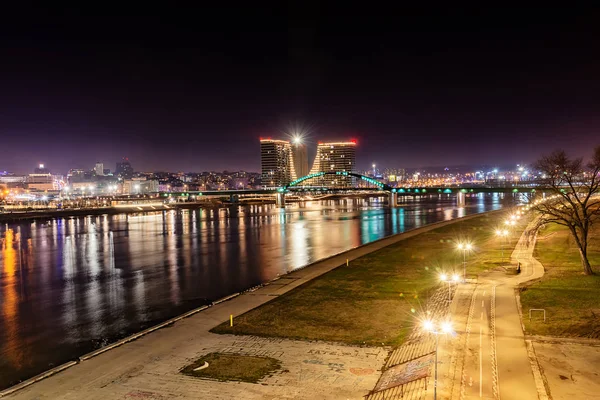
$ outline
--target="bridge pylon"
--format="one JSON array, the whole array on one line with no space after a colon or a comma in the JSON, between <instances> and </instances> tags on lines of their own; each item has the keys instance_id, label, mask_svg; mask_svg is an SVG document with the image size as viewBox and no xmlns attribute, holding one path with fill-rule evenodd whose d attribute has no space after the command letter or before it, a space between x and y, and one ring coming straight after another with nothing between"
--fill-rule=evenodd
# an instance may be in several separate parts
<instances>
[{"instance_id":1,"label":"bridge pylon","mask_svg":"<svg viewBox=\"0 0 600 400\"><path fill-rule=\"evenodd\" d=\"M457 206L460 207L464 207L466 203L466 196L464 192L460 190L457 193L456 197L457 201Z\"/></svg>"},{"instance_id":2,"label":"bridge pylon","mask_svg":"<svg viewBox=\"0 0 600 400\"><path fill-rule=\"evenodd\" d=\"M394 208L392 207L397 207L398 203L398 194L395 192L388 192L388 206Z\"/></svg>"},{"instance_id":3,"label":"bridge pylon","mask_svg":"<svg viewBox=\"0 0 600 400\"><path fill-rule=\"evenodd\" d=\"M277 207L281 208L285 208L285 192L283 191L278 191L276 195L276 203Z\"/></svg>"}]
</instances>

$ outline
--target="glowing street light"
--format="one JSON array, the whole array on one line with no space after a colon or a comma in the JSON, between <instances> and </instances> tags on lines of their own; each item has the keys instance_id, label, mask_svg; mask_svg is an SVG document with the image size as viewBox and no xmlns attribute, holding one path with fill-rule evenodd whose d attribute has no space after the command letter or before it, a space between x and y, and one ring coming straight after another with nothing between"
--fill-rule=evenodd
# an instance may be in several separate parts
<instances>
[{"instance_id":1,"label":"glowing street light","mask_svg":"<svg viewBox=\"0 0 600 400\"><path fill-rule=\"evenodd\" d=\"M468 243L460 243L457 245L457 249L462 251L463 253L463 281L467 282L466 281L466 252L472 250L472 244L467 242Z\"/></svg>"},{"instance_id":2,"label":"glowing street light","mask_svg":"<svg viewBox=\"0 0 600 400\"><path fill-rule=\"evenodd\" d=\"M437 387L438 375L437 371L438 357L438 345L439 343L438 336L442 334L450 334L453 332L453 328L451 322L446 320L436 324L434 321L428 319L428 320L423 321L423 329L428 333L435 335L436 340L435 343L435 357L434 390L434 400L438 399L437 398Z\"/></svg>"},{"instance_id":3,"label":"glowing street light","mask_svg":"<svg viewBox=\"0 0 600 400\"><path fill-rule=\"evenodd\" d=\"M496 235L500 237L504 237L505 240L504 241L501 247L502 254L501 256L501 260L505 259L504 258L504 244L506 241L507 236L508 238L509 232L509 231L505 229L503 230L499 229L497 230L496 231Z\"/></svg>"},{"instance_id":4,"label":"glowing street light","mask_svg":"<svg viewBox=\"0 0 600 400\"><path fill-rule=\"evenodd\" d=\"M441 282L447 282L448 284L448 301L450 304L451 300L451 284L453 283L457 284L460 280L460 278L458 274L453 274L452 277L448 276L449 275L445 273L441 273L439 277Z\"/></svg>"}]
</instances>

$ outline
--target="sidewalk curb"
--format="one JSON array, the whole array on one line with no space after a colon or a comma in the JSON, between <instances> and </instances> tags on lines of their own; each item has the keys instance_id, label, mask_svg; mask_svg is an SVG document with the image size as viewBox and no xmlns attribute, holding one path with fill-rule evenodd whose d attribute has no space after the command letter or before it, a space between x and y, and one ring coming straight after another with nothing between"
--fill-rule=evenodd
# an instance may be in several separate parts
<instances>
[{"instance_id":1,"label":"sidewalk curb","mask_svg":"<svg viewBox=\"0 0 600 400\"><path fill-rule=\"evenodd\" d=\"M531 340L525 340L528 355L533 373L535 383L538 394L539 400L549 400L550 398L547 392L546 387L546 383L543 377L543 375L537 359L533 345Z\"/></svg>"}]
</instances>

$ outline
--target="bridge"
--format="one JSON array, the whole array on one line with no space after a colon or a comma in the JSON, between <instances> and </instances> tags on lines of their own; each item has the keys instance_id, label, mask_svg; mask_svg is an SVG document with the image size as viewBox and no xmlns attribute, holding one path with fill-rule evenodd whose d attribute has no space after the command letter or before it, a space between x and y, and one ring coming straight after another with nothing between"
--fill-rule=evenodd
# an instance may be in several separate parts
<instances>
[{"instance_id":1,"label":"bridge","mask_svg":"<svg viewBox=\"0 0 600 400\"><path fill-rule=\"evenodd\" d=\"M190 191L182 192L162 192L159 196L198 197L229 197L230 201L235 202L241 197L252 195L275 195L277 203L280 207L285 206L285 194L292 192L304 192L308 191L323 192L374 191L378 191L388 196L390 206L396 206L398 196L414 196L438 194L456 194L458 204L464 203L465 195L471 193L532 193L545 190L544 188L527 186L493 187L486 187L477 185L454 187L441 186L437 187L393 187L376 179L356 173L345 172L321 172L313 173L297 179L279 188L263 189L237 190ZM354 177L371 186L369 187L318 187L301 185L306 181L317 178L322 178L326 176L345 178Z\"/></svg>"}]
</instances>

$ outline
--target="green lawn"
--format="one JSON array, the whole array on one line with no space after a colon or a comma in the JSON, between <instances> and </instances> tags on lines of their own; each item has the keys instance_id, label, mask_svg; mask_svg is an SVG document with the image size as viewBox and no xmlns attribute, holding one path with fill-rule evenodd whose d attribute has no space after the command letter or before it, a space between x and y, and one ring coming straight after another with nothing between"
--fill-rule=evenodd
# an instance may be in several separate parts
<instances>
[{"instance_id":1,"label":"green lawn","mask_svg":"<svg viewBox=\"0 0 600 400\"><path fill-rule=\"evenodd\" d=\"M462 275L462 253L456 250L456 242L469 239L475 246L474 252L468 256L468 275L475 275L483 270L496 267L502 263L500 259L500 239L495 237L495 229L505 218L505 213L491 216L486 215L466 221L462 221L405 240L351 262L349 267L342 266L243 315L235 318L234 328L225 323L213 328L212 332L284 337L297 339L324 340L356 344L381 345L400 345L411 330L418 314L422 311L429 295L438 285L440 271L457 272ZM513 248L517 234L511 243Z\"/></svg>"},{"instance_id":2,"label":"green lawn","mask_svg":"<svg viewBox=\"0 0 600 400\"><path fill-rule=\"evenodd\" d=\"M240 381L254 383L278 370L281 366L278 360L268 357L249 356L243 355L223 353L210 353L197 360L193 363L185 367L181 372L187 375L224 381ZM203 365L208 362L208 367L197 371L193 370Z\"/></svg>"},{"instance_id":3,"label":"green lawn","mask_svg":"<svg viewBox=\"0 0 600 400\"><path fill-rule=\"evenodd\" d=\"M587 276L583 275L578 251L566 227L553 224L543 229L538 236L538 240L535 251L536 258L544 265L546 272L541 281L526 288L521 294L521 301L523 309L525 326L528 333L542 335L600 338L600 275ZM589 259L596 273L600 273L600 226L596 225L590 236L589 251ZM539 316L529 321L527 316L529 308L542 308L547 310L547 323L543 322Z\"/></svg>"}]
</instances>

